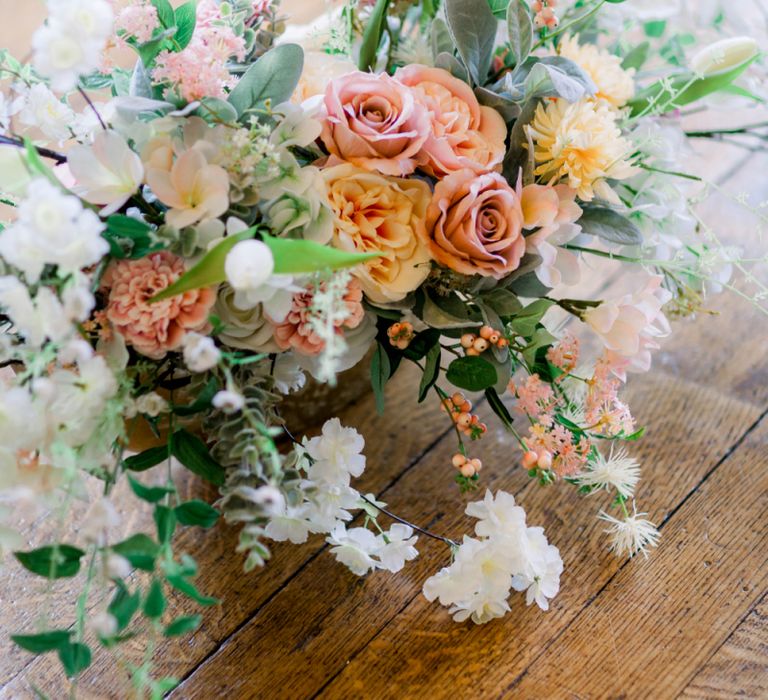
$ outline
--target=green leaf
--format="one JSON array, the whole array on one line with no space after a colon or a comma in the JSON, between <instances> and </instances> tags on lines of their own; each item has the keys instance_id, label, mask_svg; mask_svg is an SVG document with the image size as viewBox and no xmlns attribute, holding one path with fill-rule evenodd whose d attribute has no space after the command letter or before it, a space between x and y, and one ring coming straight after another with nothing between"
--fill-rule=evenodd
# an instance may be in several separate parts
<instances>
[{"instance_id":1,"label":"green leaf","mask_svg":"<svg viewBox=\"0 0 768 700\"><path fill-rule=\"evenodd\" d=\"M505 427L510 427L513 423L513 419L505 405L502 401L497 391L492 386L485 390L485 395L491 408L494 412L501 420Z\"/></svg>"},{"instance_id":2,"label":"green leaf","mask_svg":"<svg viewBox=\"0 0 768 700\"><path fill-rule=\"evenodd\" d=\"M269 247L274 259L274 274L282 274L295 275L354 266L368 259L379 257L377 253L369 254L352 253L305 240L276 238L262 232L262 240ZM169 298L188 291L219 284L226 280L225 267L226 257L232 248L240 241L253 238L257 228L251 228L236 235L227 237L205 255L202 260L190 269L175 282L150 300L154 302Z\"/></svg>"},{"instance_id":3,"label":"green leaf","mask_svg":"<svg viewBox=\"0 0 768 700\"><path fill-rule=\"evenodd\" d=\"M60 544L46 546L26 552L14 552L14 557L28 570L38 575L53 579L71 577L77 574L80 568L80 560L86 552L71 545Z\"/></svg>"},{"instance_id":4,"label":"green leaf","mask_svg":"<svg viewBox=\"0 0 768 700\"><path fill-rule=\"evenodd\" d=\"M162 249L162 245L153 240L151 227L144 222L134 218L119 214L115 214L108 217L106 221L106 228L101 235L109 243L111 256L120 259L128 258L133 259L144 257L151 252Z\"/></svg>"},{"instance_id":5,"label":"green leaf","mask_svg":"<svg viewBox=\"0 0 768 700\"><path fill-rule=\"evenodd\" d=\"M727 89L753 62L759 58L759 54L730 69L695 79L691 73L684 73L670 80L658 81L640 92L627 104L631 109L631 116L635 116L646 111L650 106L658 104L662 106L662 111L667 112L696 101L716 92Z\"/></svg>"},{"instance_id":6,"label":"green leaf","mask_svg":"<svg viewBox=\"0 0 768 700\"><path fill-rule=\"evenodd\" d=\"M546 312L555 302L549 299L539 299L525 307L520 313L516 315L512 321L512 326L516 332L525 337L529 337L533 335L537 326Z\"/></svg>"},{"instance_id":7,"label":"green leaf","mask_svg":"<svg viewBox=\"0 0 768 700\"><path fill-rule=\"evenodd\" d=\"M482 391L494 385L497 381L497 372L495 367L483 358L476 356L468 356L454 359L449 366L445 378L455 386L470 391Z\"/></svg>"},{"instance_id":8,"label":"green leaf","mask_svg":"<svg viewBox=\"0 0 768 700\"><path fill-rule=\"evenodd\" d=\"M150 584L143 606L143 612L145 616L151 619L155 619L161 617L167 606L167 601L163 592L161 580L154 578Z\"/></svg>"},{"instance_id":9,"label":"green leaf","mask_svg":"<svg viewBox=\"0 0 768 700\"><path fill-rule=\"evenodd\" d=\"M436 344L427 352L424 370L421 378L418 395L418 402L424 402L428 392L438 379L440 367L441 349L440 345Z\"/></svg>"},{"instance_id":10,"label":"green leaf","mask_svg":"<svg viewBox=\"0 0 768 700\"><path fill-rule=\"evenodd\" d=\"M31 635L11 635L12 641L25 650L34 654L40 654L57 649L69 643L70 638L72 634L72 630L53 630Z\"/></svg>"},{"instance_id":11,"label":"green leaf","mask_svg":"<svg viewBox=\"0 0 768 700\"><path fill-rule=\"evenodd\" d=\"M498 287L495 289L481 294L481 298L482 302L498 314L502 319L514 316L522 310L522 304L517 295L507 289Z\"/></svg>"},{"instance_id":12,"label":"green leaf","mask_svg":"<svg viewBox=\"0 0 768 700\"><path fill-rule=\"evenodd\" d=\"M118 588L113 598L108 607L108 612L116 619L118 631L124 630L128 625L140 606L141 598L139 591L131 593L122 583Z\"/></svg>"},{"instance_id":13,"label":"green leaf","mask_svg":"<svg viewBox=\"0 0 768 700\"><path fill-rule=\"evenodd\" d=\"M487 0L446 0L444 6L448 28L459 55L476 85L484 85L491 65L498 23L489 6Z\"/></svg>"},{"instance_id":14,"label":"green leaf","mask_svg":"<svg viewBox=\"0 0 768 700\"><path fill-rule=\"evenodd\" d=\"M533 154L530 148L527 148L528 140L525 129L534 119L539 102L539 98L533 98L526 101L519 116L515 121L510 133L509 147L503 162L503 174L509 182L516 183L522 169L525 182L532 182L534 169Z\"/></svg>"},{"instance_id":15,"label":"green leaf","mask_svg":"<svg viewBox=\"0 0 768 700\"><path fill-rule=\"evenodd\" d=\"M169 494L175 492L175 488L168 486L147 486L132 477L128 474L128 480L132 490L137 497L149 503L155 503L159 501Z\"/></svg>"},{"instance_id":16,"label":"green leaf","mask_svg":"<svg viewBox=\"0 0 768 700\"><path fill-rule=\"evenodd\" d=\"M149 448L138 454L128 457L123 460L123 464L124 468L130 471L139 472L145 471L168 459L169 455L169 449L167 445Z\"/></svg>"},{"instance_id":17,"label":"green leaf","mask_svg":"<svg viewBox=\"0 0 768 700\"><path fill-rule=\"evenodd\" d=\"M508 0L487 0L492 13L499 19L504 19L507 15L508 9L508 5L511 6L513 2L517 2L517 0L512 0L512 3Z\"/></svg>"},{"instance_id":18,"label":"green leaf","mask_svg":"<svg viewBox=\"0 0 768 700\"><path fill-rule=\"evenodd\" d=\"M52 170L44 163L32 141L25 137L24 140L24 150L26 158L26 163L32 175L42 177L47 179L54 185L60 189L65 190L63 186Z\"/></svg>"},{"instance_id":19,"label":"green leaf","mask_svg":"<svg viewBox=\"0 0 768 700\"><path fill-rule=\"evenodd\" d=\"M538 97L561 97L570 102L576 102L586 94L594 94L596 87L590 77L576 64L562 57L550 57L550 59L559 59L561 60L538 61L532 66L524 84L525 93L529 98Z\"/></svg>"},{"instance_id":20,"label":"green leaf","mask_svg":"<svg viewBox=\"0 0 768 700\"><path fill-rule=\"evenodd\" d=\"M214 525L218 519L220 515L218 511L207 503L198 499L194 499L178 505L175 510L179 522L186 526L199 526L204 528L208 528Z\"/></svg>"},{"instance_id":21,"label":"green leaf","mask_svg":"<svg viewBox=\"0 0 768 700\"><path fill-rule=\"evenodd\" d=\"M431 297L429 294L425 294L421 315L422 320L432 328L441 329L461 329L482 326L482 321L476 321L469 317L466 305L455 295Z\"/></svg>"},{"instance_id":22,"label":"green leaf","mask_svg":"<svg viewBox=\"0 0 768 700\"><path fill-rule=\"evenodd\" d=\"M419 361L427 354L429 350L439 342L441 335L440 331L433 328L429 328L416 334L408 346L403 352L404 356L413 361Z\"/></svg>"},{"instance_id":23,"label":"green leaf","mask_svg":"<svg viewBox=\"0 0 768 700\"><path fill-rule=\"evenodd\" d=\"M387 352L379 342L372 358L370 368L371 382L374 393L377 411L381 416L384 412L385 401L384 392L384 388L391 375L390 361Z\"/></svg>"},{"instance_id":24,"label":"green leaf","mask_svg":"<svg viewBox=\"0 0 768 700\"><path fill-rule=\"evenodd\" d=\"M539 374L544 375L543 369L538 363L539 358L545 362L545 357L538 358L539 351L551 345L557 341L557 338L550 333L546 328L540 327L535 330L529 343L522 353L523 357L530 367L536 366L536 369L540 369ZM544 367L548 366L544 363Z\"/></svg>"},{"instance_id":25,"label":"green leaf","mask_svg":"<svg viewBox=\"0 0 768 700\"><path fill-rule=\"evenodd\" d=\"M211 407L213 398L217 392L219 387L218 381L216 377L211 377L203 389L198 394L194 401L188 405L174 406L172 408L174 414L178 416L187 416L196 414L206 410Z\"/></svg>"},{"instance_id":26,"label":"green leaf","mask_svg":"<svg viewBox=\"0 0 768 700\"><path fill-rule=\"evenodd\" d=\"M511 51L515 61L515 65L521 65L529 55L531 50L533 37L533 25L527 5L521 0L511 0L506 12L507 28Z\"/></svg>"},{"instance_id":27,"label":"green leaf","mask_svg":"<svg viewBox=\"0 0 768 700\"><path fill-rule=\"evenodd\" d=\"M195 114L209 121L236 122L238 115L236 110L230 103L218 98L209 97L205 97L200 100L201 106L196 110Z\"/></svg>"},{"instance_id":28,"label":"green leaf","mask_svg":"<svg viewBox=\"0 0 768 700\"><path fill-rule=\"evenodd\" d=\"M658 38L662 36L666 30L667 22L666 20L654 20L647 22L643 25L646 36L653 38Z\"/></svg>"},{"instance_id":29,"label":"green leaf","mask_svg":"<svg viewBox=\"0 0 768 700\"><path fill-rule=\"evenodd\" d=\"M166 28L174 27L175 17L173 8L169 1L170 0L151 0L152 5L154 5L157 11L159 22Z\"/></svg>"},{"instance_id":30,"label":"green leaf","mask_svg":"<svg viewBox=\"0 0 768 700\"><path fill-rule=\"evenodd\" d=\"M172 575L167 577L168 583L174 588L202 606L210 606L218 604L219 600L215 598L202 595L191 582L181 576Z\"/></svg>"},{"instance_id":31,"label":"green leaf","mask_svg":"<svg viewBox=\"0 0 768 700\"><path fill-rule=\"evenodd\" d=\"M364 30L360 49L358 65L361 71L368 71L374 68L376 63L379 48L386 24L387 18L387 12L390 0L377 0L375 5L369 16Z\"/></svg>"},{"instance_id":32,"label":"green leaf","mask_svg":"<svg viewBox=\"0 0 768 700\"><path fill-rule=\"evenodd\" d=\"M621 214L611 209L602 207L585 207L579 221L583 233L594 235L608 242L623 245L637 245L643 242L642 234L635 224Z\"/></svg>"},{"instance_id":33,"label":"green leaf","mask_svg":"<svg viewBox=\"0 0 768 700\"><path fill-rule=\"evenodd\" d=\"M188 469L202 478L217 486L221 486L224 482L225 474L223 467L213 459L203 441L187 431L182 429L173 434L171 445L172 454Z\"/></svg>"},{"instance_id":34,"label":"green leaf","mask_svg":"<svg viewBox=\"0 0 768 700\"><path fill-rule=\"evenodd\" d=\"M174 19L177 30L174 38L179 50L182 50L187 47L191 40L195 29L196 21L196 4L193 0L182 5L175 10Z\"/></svg>"},{"instance_id":35,"label":"green leaf","mask_svg":"<svg viewBox=\"0 0 768 700\"><path fill-rule=\"evenodd\" d=\"M165 627L164 632L164 636L169 637L182 635L194 631L200 625L202 618L200 615L192 615L178 618Z\"/></svg>"},{"instance_id":36,"label":"green leaf","mask_svg":"<svg viewBox=\"0 0 768 700\"><path fill-rule=\"evenodd\" d=\"M626 54L622 61L621 65L624 70L631 69L639 70L645 63L648 57L650 49L650 42L645 41L639 44Z\"/></svg>"},{"instance_id":37,"label":"green leaf","mask_svg":"<svg viewBox=\"0 0 768 700\"><path fill-rule=\"evenodd\" d=\"M90 649L87 645L78 642L74 642L58 648L58 655L66 673L67 677L72 678L76 676L88 667L91 663L92 654Z\"/></svg>"},{"instance_id":38,"label":"green leaf","mask_svg":"<svg viewBox=\"0 0 768 700\"><path fill-rule=\"evenodd\" d=\"M228 101L234 106L240 118L252 111L263 110L269 102L272 107L288 100L294 92L302 73L304 56L301 47L295 44L281 44L271 49L257 60L245 73L229 95Z\"/></svg>"},{"instance_id":39,"label":"green leaf","mask_svg":"<svg viewBox=\"0 0 768 700\"><path fill-rule=\"evenodd\" d=\"M176 516L174 510L166 506L156 505L153 516L156 526L159 543L164 544L170 542L176 527Z\"/></svg>"},{"instance_id":40,"label":"green leaf","mask_svg":"<svg viewBox=\"0 0 768 700\"><path fill-rule=\"evenodd\" d=\"M152 540L149 536L143 533L137 533L123 541L112 546L112 551L126 558L134 567L147 571L153 571L155 559L159 551L159 545Z\"/></svg>"}]
</instances>

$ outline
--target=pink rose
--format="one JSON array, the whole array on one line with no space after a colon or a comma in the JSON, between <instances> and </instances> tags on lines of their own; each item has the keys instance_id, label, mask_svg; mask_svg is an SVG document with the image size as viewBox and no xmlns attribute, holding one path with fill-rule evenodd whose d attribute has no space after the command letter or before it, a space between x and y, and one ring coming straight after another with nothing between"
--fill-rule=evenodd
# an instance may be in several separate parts
<instances>
[{"instance_id":1,"label":"pink rose","mask_svg":"<svg viewBox=\"0 0 768 700\"><path fill-rule=\"evenodd\" d=\"M525 240L522 235L523 215L519 196L498 173L477 174L470 170L462 170L447 177L437 183L432 200L427 211L428 244L432 255L438 262L462 274L490 276L499 279L516 269L525 250Z\"/></svg>"},{"instance_id":2,"label":"pink rose","mask_svg":"<svg viewBox=\"0 0 768 700\"><path fill-rule=\"evenodd\" d=\"M505 154L506 125L501 115L492 108L480 105L469 85L453 76L446 70L414 64L398 69L394 77L404 84L413 88L417 98L429 111L431 122L431 132L422 149L427 161L422 169L438 178L465 168L480 173L499 169Z\"/></svg>"},{"instance_id":3,"label":"pink rose","mask_svg":"<svg viewBox=\"0 0 768 700\"><path fill-rule=\"evenodd\" d=\"M345 160L367 170L377 170L387 175L398 176L412 173L418 165L419 154L429 134L429 118L425 108L417 102L412 91L388 75L353 72L332 80L326 89L323 104L323 126L321 137L327 149L337 160L331 159L331 165Z\"/></svg>"},{"instance_id":4,"label":"pink rose","mask_svg":"<svg viewBox=\"0 0 768 700\"><path fill-rule=\"evenodd\" d=\"M177 349L181 346L187 331L203 331L207 328L209 312L217 297L212 287L194 290L151 304L148 300L177 280L186 271L182 259L167 251L161 251L140 259L115 261L106 269L102 282L109 296L105 315L118 332L140 353L154 359L161 359L168 351Z\"/></svg>"}]
</instances>

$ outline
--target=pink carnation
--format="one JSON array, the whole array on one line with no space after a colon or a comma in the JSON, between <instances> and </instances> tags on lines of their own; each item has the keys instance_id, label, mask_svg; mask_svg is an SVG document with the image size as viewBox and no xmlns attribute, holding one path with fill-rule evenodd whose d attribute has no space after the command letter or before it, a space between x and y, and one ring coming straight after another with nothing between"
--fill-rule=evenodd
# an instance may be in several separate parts
<instances>
[{"instance_id":1,"label":"pink carnation","mask_svg":"<svg viewBox=\"0 0 768 700\"><path fill-rule=\"evenodd\" d=\"M324 348L324 341L313 331L311 322L313 313L312 307L314 291L311 287L294 294L291 309L284 321L276 326L274 333L274 339L281 350L295 349L299 353L305 355L318 355ZM344 328L353 329L360 324L364 316L364 310L362 304L362 289L358 280L353 278L348 285L347 292L344 298L349 314L336 322L336 333L343 333Z\"/></svg>"},{"instance_id":2,"label":"pink carnation","mask_svg":"<svg viewBox=\"0 0 768 700\"><path fill-rule=\"evenodd\" d=\"M177 349L181 346L187 331L204 331L207 327L209 312L217 297L213 288L193 290L155 303L148 303L150 299L176 281L186 271L181 258L167 251L161 251L137 260L120 260L112 263L107 269L103 278L103 288L108 291L107 318L118 332L140 353L154 359L160 359L169 351Z\"/></svg>"}]
</instances>

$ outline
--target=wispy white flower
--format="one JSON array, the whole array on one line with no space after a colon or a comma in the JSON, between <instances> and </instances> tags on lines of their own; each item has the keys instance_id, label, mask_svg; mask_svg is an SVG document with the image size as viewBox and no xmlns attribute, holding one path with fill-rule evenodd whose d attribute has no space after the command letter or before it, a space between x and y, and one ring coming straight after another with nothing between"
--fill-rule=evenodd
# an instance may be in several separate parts
<instances>
[{"instance_id":1,"label":"wispy white flower","mask_svg":"<svg viewBox=\"0 0 768 700\"><path fill-rule=\"evenodd\" d=\"M185 363L188 369L193 372L205 372L215 367L219 360L221 355L212 338L195 332L188 332L185 337L183 347L183 355Z\"/></svg>"},{"instance_id":2,"label":"wispy white flower","mask_svg":"<svg viewBox=\"0 0 768 700\"><path fill-rule=\"evenodd\" d=\"M403 569L405 562L415 559L418 555L418 551L415 547L418 537L414 536L412 527L399 523L394 523L386 533L377 535L378 548L373 552L379 560L379 567L395 573Z\"/></svg>"},{"instance_id":3,"label":"wispy white flower","mask_svg":"<svg viewBox=\"0 0 768 700\"><path fill-rule=\"evenodd\" d=\"M595 460L589 463L584 471L576 476L579 485L591 487L596 490L602 489L606 490L615 489L618 494L625 498L633 497L635 487L640 478L640 466L638 461L628 455L626 448L622 446L616 450L612 449L607 459L598 451Z\"/></svg>"},{"instance_id":4,"label":"wispy white flower","mask_svg":"<svg viewBox=\"0 0 768 700\"><path fill-rule=\"evenodd\" d=\"M61 190L46 180L40 178L32 181L28 187L27 196L18 209L18 219L0 235L0 254L10 264L20 269L31 283L37 282L46 264L56 265L61 276L77 273L82 269L98 262L109 250L108 243L100 235L105 226L94 212L84 209L80 201L75 197L64 194Z\"/></svg>"},{"instance_id":5,"label":"wispy white flower","mask_svg":"<svg viewBox=\"0 0 768 700\"><path fill-rule=\"evenodd\" d=\"M352 573L361 576L376 568L377 563L373 556L379 546L375 534L366 528L358 527L348 529L342 524L338 524L326 539L331 546L331 552L339 562L348 567Z\"/></svg>"},{"instance_id":6,"label":"wispy white flower","mask_svg":"<svg viewBox=\"0 0 768 700\"><path fill-rule=\"evenodd\" d=\"M654 547L658 545L660 534L655 525L650 521L643 518L646 513L637 513L633 506L633 515L627 515L622 519L618 519L602 511L599 514L599 518L611 524L605 531L610 535L611 543L610 549L619 557L629 556L631 557L640 552L647 558L647 547Z\"/></svg>"},{"instance_id":7,"label":"wispy white flower","mask_svg":"<svg viewBox=\"0 0 768 700\"><path fill-rule=\"evenodd\" d=\"M238 392L230 390L223 390L218 392L213 398L212 405L216 408L221 410L225 413L235 413L241 411L245 403L244 397Z\"/></svg>"}]
</instances>

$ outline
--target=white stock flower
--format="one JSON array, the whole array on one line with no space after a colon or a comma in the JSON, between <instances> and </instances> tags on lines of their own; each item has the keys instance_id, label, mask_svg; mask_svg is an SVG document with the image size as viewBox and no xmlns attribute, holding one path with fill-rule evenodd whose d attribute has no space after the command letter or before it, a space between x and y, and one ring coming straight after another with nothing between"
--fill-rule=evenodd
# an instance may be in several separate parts
<instances>
[{"instance_id":1,"label":"white stock flower","mask_svg":"<svg viewBox=\"0 0 768 700\"><path fill-rule=\"evenodd\" d=\"M123 137L113 131L100 131L95 137L91 145L75 145L67 152L67 161L71 172L77 182L74 191L86 201L93 204L104 205L100 215L106 216L115 212L122 207L141 185L144 175L144 170L140 157L132 151Z\"/></svg>"},{"instance_id":2,"label":"white stock flower","mask_svg":"<svg viewBox=\"0 0 768 700\"><path fill-rule=\"evenodd\" d=\"M376 568L377 563L373 556L378 547L377 539L373 532L363 527L358 527L347 529L343 524L339 523L325 540L331 545L330 551L338 561L348 567L352 573L361 576Z\"/></svg>"},{"instance_id":3,"label":"white stock flower","mask_svg":"<svg viewBox=\"0 0 768 700\"><path fill-rule=\"evenodd\" d=\"M265 536L276 541L289 541L295 544L300 544L306 542L310 531L310 522L305 518L306 510L305 505L297 506L288 506L286 505L282 512L271 517L264 531Z\"/></svg>"},{"instance_id":4,"label":"white stock flower","mask_svg":"<svg viewBox=\"0 0 768 700\"><path fill-rule=\"evenodd\" d=\"M67 104L63 102L43 83L37 83L22 94L24 102L18 116L19 122L25 126L39 128L44 135L52 140L60 143L70 137L70 128L75 118L74 112Z\"/></svg>"},{"instance_id":5,"label":"white stock flower","mask_svg":"<svg viewBox=\"0 0 768 700\"><path fill-rule=\"evenodd\" d=\"M100 236L105 226L95 213L85 209L77 198L63 193L60 189L44 179L35 179L29 185L26 198L18 208L18 219L4 231L0 239L0 255L10 264L20 269L31 283L37 282L46 264L56 265L60 276L76 273L82 269L96 263L109 252L109 244Z\"/></svg>"},{"instance_id":6,"label":"white stock flower","mask_svg":"<svg viewBox=\"0 0 768 700\"><path fill-rule=\"evenodd\" d=\"M332 418L323 425L321 436L315 437L305 442L304 447L307 453L315 462L308 469L309 479L316 482L321 481L348 486L351 476L358 477L363 473L366 461L365 457L362 453L365 443L364 438L353 428L342 426L338 418Z\"/></svg>"},{"instance_id":7,"label":"white stock flower","mask_svg":"<svg viewBox=\"0 0 768 700\"><path fill-rule=\"evenodd\" d=\"M627 515L622 519L618 519L602 511L598 514L598 518L609 523L610 527L604 531L610 535L610 549L619 557L628 556L632 557L640 551L647 558L647 547L654 547L658 545L660 534L654 523L642 517L647 513L638 513L633 505L633 515Z\"/></svg>"},{"instance_id":8,"label":"white stock flower","mask_svg":"<svg viewBox=\"0 0 768 700\"><path fill-rule=\"evenodd\" d=\"M404 566L406 562L415 559L418 555L418 551L415 547L418 537L413 535L413 529L409 526L399 523L394 523L386 533L377 535L378 548L373 552L379 560L379 567L394 573L399 572Z\"/></svg>"},{"instance_id":9,"label":"white stock flower","mask_svg":"<svg viewBox=\"0 0 768 700\"><path fill-rule=\"evenodd\" d=\"M524 509L516 504L513 495L503 491L498 491L495 497L488 488L482 501L476 501L468 504L465 511L467 515L479 519L474 529L477 535L483 537L491 537L495 535L505 536L517 529L525 528L526 515Z\"/></svg>"},{"instance_id":10,"label":"white stock flower","mask_svg":"<svg viewBox=\"0 0 768 700\"><path fill-rule=\"evenodd\" d=\"M309 523L310 530L315 533L327 533L334 529L340 522L346 522L352 520L352 515L348 509L358 508L359 494L355 489L348 486L338 484L303 482L302 487L309 490L306 497L304 513Z\"/></svg>"},{"instance_id":11,"label":"white stock flower","mask_svg":"<svg viewBox=\"0 0 768 700\"><path fill-rule=\"evenodd\" d=\"M245 399L241 393L231 390L221 390L213 397L212 406L228 414L240 412L245 404Z\"/></svg>"},{"instance_id":12,"label":"white stock flower","mask_svg":"<svg viewBox=\"0 0 768 700\"><path fill-rule=\"evenodd\" d=\"M221 355L220 351L216 346L213 338L194 332L188 332L185 337L183 344L183 355L185 364L190 371L197 373L208 371L217 365Z\"/></svg>"},{"instance_id":13,"label":"white stock flower","mask_svg":"<svg viewBox=\"0 0 768 700\"><path fill-rule=\"evenodd\" d=\"M637 460L629 456L625 447L621 447L617 450L612 449L607 459L598 451L594 460L587 465L586 469L575 477L580 486L587 486L594 489L593 493L602 489L606 490L615 489L618 494L625 498L633 497L636 486L640 478L640 466Z\"/></svg>"}]
</instances>

